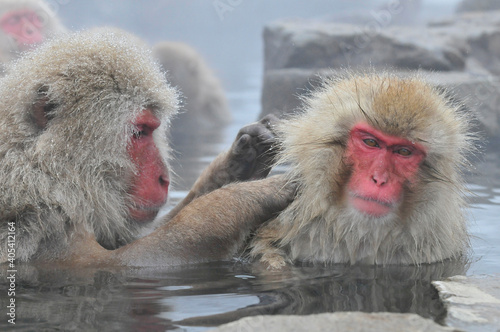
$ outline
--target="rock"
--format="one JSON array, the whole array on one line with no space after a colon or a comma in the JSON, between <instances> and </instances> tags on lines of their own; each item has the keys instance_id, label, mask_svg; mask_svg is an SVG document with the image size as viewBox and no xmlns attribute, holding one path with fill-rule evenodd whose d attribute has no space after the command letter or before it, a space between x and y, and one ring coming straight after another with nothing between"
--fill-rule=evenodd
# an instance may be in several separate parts
<instances>
[{"instance_id":1,"label":"rock","mask_svg":"<svg viewBox=\"0 0 500 332\"><path fill-rule=\"evenodd\" d=\"M265 70L288 68L304 68L309 69L351 67L375 67L406 69L424 69L446 71L463 69L465 64L465 44L446 34L434 33L429 29L415 29L400 27L383 28L383 24L373 20L374 24L361 25L339 24L294 19L275 22L264 28Z\"/></svg>"},{"instance_id":2,"label":"rock","mask_svg":"<svg viewBox=\"0 0 500 332\"><path fill-rule=\"evenodd\" d=\"M321 80L319 76L322 71L318 70L292 68L288 69L282 69L265 71L261 99L262 111L259 118L271 113L280 116L288 113L292 113L298 109L301 104L300 98L308 93L312 89L318 86ZM325 70L325 76L333 71Z\"/></svg>"},{"instance_id":3,"label":"rock","mask_svg":"<svg viewBox=\"0 0 500 332\"><path fill-rule=\"evenodd\" d=\"M500 8L500 2L497 0L462 0L459 4L457 8L457 12L467 12L480 11L499 10Z\"/></svg>"},{"instance_id":4,"label":"rock","mask_svg":"<svg viewBox=\"0 0 500 332\"><path fill-rule=\"evenodd\" d=\"M361 24L370 25L377 24L382 26L391 25L400 25L404 26L415 25L421 25L421 17L423 0L399 0L397 1L385 1L376 5L368 2L363 2L363 6L358 6L354 8L331 12L321 16L322 20L338 23Z\"/></svg>"},{"instance_id":5,"label":"rock","mask_svg":"<svg viewBox=\"0 0 500 332\"><path fill-rule=\"evenodd\" d=\"M439 293L440 298L444 303L448 313L445 321L446 325L451 326L469 331L498 331L500 327L500 274L493 276L475 276L469 277L461 276L451 277L444 281L437 281L433 282Z\"/></svg>"},{"instance_id":6,"label":"rock","mask_svg":"<svg viewBox=\"0 0 500 332\"><path fill-rule=\"evenodd\" d=\"M499 110L500 100L500 78L488 74L478 75L462 72L429 72L421 71L423 77L433 84L450 91L451 96L468 108L474 110L480 124L480 130L489 135L496 136L500 135L500 114ZM270 70L264 74L264 79L261 104L262 108L260 118L270 113L280 116L284 114L291 113L299 109L302 103L301 99L321 83L320 77L331 77L338 75L338 71L326 69L319 70L313 69L302 69L292 68L288 69ZM404 76L409 73L401 71L399 75Z\"/></svg>"},{"instance_id":7,"label":"rock","mask_svg":"<svg viewBox=\"0 0 500 332\"><path fill-rule=\"evenodd\" d=\"M288 68L299 68L308 69L354 67L394 68L399 70L420 69L438 71L468 71L466 65L468 58L474 58L492 73L500 75L500 10L486 13L470 13L459 15L450 19L430 23L427 27L417 29L409 27L397 27L388 25L391 21L389 16L385 19L388 23L374 19L365 24L356 25L306 20L283 20L268 25L264 30L265 70Z\"/></svg>"},{"instance_id":8,"label":"rock","mask_svg":"<svg viewBox=\"0 0 500 332\"><path fill-rule=\"evenodd\" d=\"M286 331L290 332L299 331L339 331L362 332L385 332L398 331L416 332L431 331L435 332L444 331L457 331L451 328L440 326L431 320L423 318L415 314L381 313L343 312L301 316L287 316L283 315L269 316L259 316L247 317L231 323L223 325L210 331L215 332L250 331Z\"/></svg>"},{"instance_id":9,"label":"rock","mask_svg":"<svg viewBox=\"0 0 500 332\"><path fill-rule=\"evenodd\" d=\"M468 13L456 16L450 19L431 23L426 27L419 29L391 26L391 15L377 15L365 25L352 25L313 20L282 20L268 25L264 30L265 52L265 70L261 103L262 107L260 118L268 113L283 114L293 112L301 106L301 97L319 85L320 79L317 75L332 76L341 68L387 70L402 72L412 70L429 71L425 76L438 85L453 91L455 96L476 112L482 128L489 136L500 136L500 84L498 76L500 72L500 11L487 13Z\"/></svg>"},{"instance_id":10,"label":"rock","mask_svg":"<svg viewBox=\"0 0 500 332\"><path fill-rule=\"evenodd\" d=\"M456 40L460 40L460 43L465 43L465 49L468 59L472 59L478 62L485 68L496 75L500 75L500 11L492 11L490 12L479 12L462 14L447 20L430 23L428 29L435 34L443 34L451 36ZM476 69L466 66L465 71L473 71Z\"/></svg>"},{"instance_id":11,"label":"rock","mask_svg":"<svg viewBox=\"0 0 500 332\"><path fill-rule=\"evenodd\" d=\"M457 72L450 72L446 73L440 72L433 72L426 75L428 80L435 85L445 89L449 92L453 99L456 99L459 103L463 103L466 108L472 110L476 116L479 122L481 131L490 136L500 136L500 114L499 110L500 100L500 78L492 75L474 75L469 73Z\"/></svg>"}]
</instances>

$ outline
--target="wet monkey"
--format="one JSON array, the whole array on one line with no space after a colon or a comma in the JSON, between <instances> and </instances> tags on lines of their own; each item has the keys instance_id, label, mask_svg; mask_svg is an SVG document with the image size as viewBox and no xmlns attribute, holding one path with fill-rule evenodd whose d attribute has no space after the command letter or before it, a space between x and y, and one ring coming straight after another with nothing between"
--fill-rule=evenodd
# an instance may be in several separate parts
<instances>
[{"instance_id":1,"label":"wet monkey","mask_svg":"<svg viewBox=\"0 0 500 332\"><path fill-rule=\"evenodd\" d=\"M30 49L42 43L46 38L59 33L64 33L66 30L59 21L56 15L44 1L40 0L2 0L0 3L0 61L5 62L18 57L21 52Z\"/></svg>"},{"instance_id":2,"label":"wet monkey","mask_svg":"<svg viewBox=\"0 0 500 332\"><path fill-rule=\"evenodd\" d=\"M280 124L282 151L278 160L291 165L286 177L298 185L297 197L280 215L262 227L252 243L251 255L272 268L279 268L293 262L319 263L382 264L415 264L430 263L461 256L467 248L469 239L464 212L465 206L461 170L468 165L467 156L473 149L474 135L470 131L471 116L448 100L445 95L417 75L401 78L389 73L351 74L336 79L325 79L323 85L306 100L303 112Z\"/></svg>"},{"instance_id":3,"label":"wet monkey","mask_svg":"<svg viewBox=\"0 0 500 332\"><path fill-rule=\"evenodd\" d=\"M69 265L148 265L163 266L231 258L252 230L289 204L294 194L294 186L287 186L282 177L250 181L267 176L273 153L268 149L274 137L270 129L276 119L268 118L243 128L229 150L216 158L200 177L184 200L159 222L159 226L150 234L140 237L145 227L149 227L167 198L170 180L168 169L169 147L165 136L171 117L178 109L177 91L170 87L147 49L132 36L114 29L95 29L91 31L65 35L46 42L11 65L6 76L0 82L0 126L5 136L0 142L0 262L6 262L10 259L9 241L15 237L15 259L19 261L59 263Z\"/></svg>"}]
</instances>

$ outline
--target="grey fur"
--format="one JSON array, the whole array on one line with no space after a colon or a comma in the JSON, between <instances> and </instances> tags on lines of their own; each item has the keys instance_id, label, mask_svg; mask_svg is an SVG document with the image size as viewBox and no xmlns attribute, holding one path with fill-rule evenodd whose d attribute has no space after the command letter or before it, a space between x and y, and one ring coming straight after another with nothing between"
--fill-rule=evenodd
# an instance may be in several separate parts
<instances>
[{"instance_id":1,"label":"grey fur","mask_svg":"<svg viewBox=\"0 0 500 332\"><path fill-rule=\"evenodd\" d=\"M16 222L16 259L24 261L45 254L37 249L43 247L50 248L50 243L69 243L72 229L82 227L94 233L99 242L108 247L115 247L118 242L127 242L135 236L135 230L127 218L127 184L135 169L126 152L127 143L133 129L130 123L141 110L150 106L162 121L162 128L156 132L166 133L170 116L177 111L177 92L169 86L157 64L152 59L151 53L141 45L136 46L134 36L111 29L100 29L92 31L70 34L47 42L37 49L14 62L0 83L0 126L3 135L0 146L0 262L7 261L6 232L8 222ZM45 98L52 107L48 115L52 119L45 128L38 128L31 117L35 102ZM167 163L169 153L165 138L157 134L155 138Z\"/></svg>"}]
</instances>

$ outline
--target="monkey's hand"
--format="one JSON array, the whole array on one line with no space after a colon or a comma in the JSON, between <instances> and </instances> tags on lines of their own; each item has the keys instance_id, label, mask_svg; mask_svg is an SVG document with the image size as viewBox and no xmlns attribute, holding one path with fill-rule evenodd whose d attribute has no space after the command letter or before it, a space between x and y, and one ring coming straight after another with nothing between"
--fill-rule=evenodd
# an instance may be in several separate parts
<instances>
[{"instance_id":1,"label":"monkey's hand","mask_svg":"<svg viewBox=\"0 0 500 332\"><path fill-rule=\"evenodd\" d=\"M280 270L286 267L287 263L283 255L274 252L270 252L268 253L264 253L261 258L259 262L265 266L267 270Z\"/></svg>"},{"instance_id":2,"label":"monkey's hand","mask_svg":"<svg viewBox=\"0 0 500 332\"><path fill-rule=\"evenodd\" d=\"M284 250L276 245L284 232L283 226L277 219L273 219L258 230L251 243L251 248L250 255L254 260L254 265L267 270L282 270L293 262L288 258Z\"/></svg>"},{"instance_id":3,"label":"monkey's hand","mask_svg":"<svg viewBox=\"0 0 500 332\"><path fill-rule=\"evenodd\" d=\"M241 128L229 151L218 156L204 172L200 177L194 187L198 184L204 188L199 190L203 194L233 182L251 180L265 178L268 174L272 166L273 160L277 152L273 145L276 143L275 135L273 129L280 119L273 115L268 115L261 120Z\"/></svg>"},{"instance_id":4,"label":"monkey's hand","mask_svg":"<svg viewBox=\"0 0 500 332\"><path fill-rule=\"evenodd\" d=\"M277 150L275 146L276 140L275 138L274 127L280 120L275 116L270 114L259 121L246 126L240 129L227 157L227 171L229 176L239 181L264 178L267 176L271 169Z\"/></svg>"},{"instance_id":5,"label":"monkey's hand","mask_svg":"<svg viewBox=\"0 0 500 332\"><path fill-rule=\"evenodd\" d=\"M169 219L173 218L182 209L194 199L211 192L233 182L238 182L263 178L267 176L271 169L273 161L277 151L274 145L276 141L273 130L279 119L273 115L268 115L259 121L248 125L242 128L237 135L235 140L229 150L219 155L203 172L197 180L184 200L179 203L169 214Z\"/></svg>"}]
</instances>

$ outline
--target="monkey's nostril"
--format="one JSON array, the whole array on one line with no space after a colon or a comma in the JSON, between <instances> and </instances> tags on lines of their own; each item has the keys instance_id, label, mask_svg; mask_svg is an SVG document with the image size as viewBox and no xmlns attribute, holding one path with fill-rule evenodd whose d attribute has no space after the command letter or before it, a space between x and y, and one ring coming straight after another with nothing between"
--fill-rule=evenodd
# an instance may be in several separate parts
<instances>
[{"instance_id":1,"label":"monkey's nostril","mask_svg":"<svg viewBox=\"0 0 500 332\"><path fill-rule=\"evenodd\" d=\"M169 180L167 176L163 175L162 174L159 178L159 182L161 186L167 186L167 188L169 184Z\"/></svg>"},{"instance_id":2,"label":"monkey's nostril","mask_svg":"<svg viewBox=\"0 0 500 332\"><path fill-rule=\"evenodd\" d=\"M372 179L373 183L377 185L378 186L382 186L386 184L387 182L387 178L380 177L376 176L372 176Z\"/></svg>"}]
</instances>

